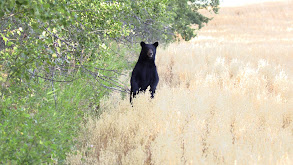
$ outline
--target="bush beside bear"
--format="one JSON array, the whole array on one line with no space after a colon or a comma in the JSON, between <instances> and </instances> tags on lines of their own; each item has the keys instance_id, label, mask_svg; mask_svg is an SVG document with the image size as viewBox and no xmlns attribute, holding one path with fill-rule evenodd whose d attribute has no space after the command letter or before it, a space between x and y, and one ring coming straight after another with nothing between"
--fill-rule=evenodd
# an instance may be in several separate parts
<instances>
[{"instance_id":1,"label":"bush beside bear","mask_svg":"<svg viewBox=\"0 0 293 165\"><path fill-rule=\"evenodd\" d=\"M159 81L159 77L157 71L155 63L156 49L158 45L158 41L153 44L147 44L143 42L140 43L140 44L142 48L141 51L139 58L132 72L130 83L131 85L130 97L130 101L132 104L132 100L135 96L137 94L141 91L145 92L149 85L150 87L151 98L153 98L155 93L156 88Z\"/></svg>"}]
</instances>

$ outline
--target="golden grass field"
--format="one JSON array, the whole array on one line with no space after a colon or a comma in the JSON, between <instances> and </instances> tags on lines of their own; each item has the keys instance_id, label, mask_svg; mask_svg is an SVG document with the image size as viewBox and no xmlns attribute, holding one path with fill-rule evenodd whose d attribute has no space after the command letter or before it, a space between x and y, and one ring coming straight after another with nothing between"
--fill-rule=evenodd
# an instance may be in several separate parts
<instances>
[{"instance_id":1,"label":"golden grass field","mask_svg":"<svg viewBox=\"0 0 293 165\"><path fill-rule=\"evenodd\" d=\"M263 3L256 5L237 7L226 7L221 9L218 15L214 15L214 19L198 33L198 37L188 42L181 42L173 44L165 49L161 48L157 51L157 65L159 72L160 80L155 98L151 100L148 93L138 95L132 108L127 97L122 100L119 93L113 93L111 97L103 99L101 107L104 112L99 119L91 119L84 125L84 129L79 138L81 144L72 154L68 154L67 163L72 164L152 164L156 165L175 164L293 164L293 83L292 79L293 67L293 1Z\"/></svg>"}]
</instances>

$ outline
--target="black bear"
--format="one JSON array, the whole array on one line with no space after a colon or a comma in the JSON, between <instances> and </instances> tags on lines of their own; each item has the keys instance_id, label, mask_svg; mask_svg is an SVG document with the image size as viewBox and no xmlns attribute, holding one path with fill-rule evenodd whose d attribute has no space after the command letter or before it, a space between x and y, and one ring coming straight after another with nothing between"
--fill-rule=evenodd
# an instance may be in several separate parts
<instances>
[{"instance_id":1,"label":"black bear","mask_svg":"<svg viewBox=\"0 0 293 165\"><path fill-rule=\"evenodd\" d=\"M159 77L157 71L155 63L156 49L158 45L158 41L153 44L147 44L143 42L140 43L140 44L142 48L141 51L139 58L132 72L130 83L131 84L130 99L130 103L132 103L132 98L141 91L145 91L146 90L149 85L150 87L151 98L153 98L157 85L159 81Z\"/></svg>"}]
</instances>

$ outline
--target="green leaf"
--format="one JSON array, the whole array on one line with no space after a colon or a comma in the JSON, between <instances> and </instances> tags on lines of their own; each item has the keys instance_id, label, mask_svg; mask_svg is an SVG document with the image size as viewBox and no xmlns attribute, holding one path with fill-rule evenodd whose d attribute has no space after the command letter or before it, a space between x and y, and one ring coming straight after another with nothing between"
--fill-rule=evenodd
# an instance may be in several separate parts
<instances>
[{"instance_id":1,"label":"green leaf","mask_svg":"<svg viewBox=\"0 0 293 165\"><path fill-rule=\"evenodd\" d=\"M0 18L4 16L5 12L4 14L4 11L0 11Z\"/></svg>"},{"instance_id":2,"label":"green leaf","mask_svg":"<svg viewBox=\"0 0 293 165\"><path fill-rule=\"evenodd\" d=\"M44 4L44 8L48 9L49 7L50 9L50 5L51 4L48 3Z\"/></svg>"},{"instance_id":3,"label":"green leaf","mask_svg":"<svg viewBox=\"0 0 293 165\"><path fill-rule=\"evenodd\" d=\"M4 39L5 46L8 40L8 38L7 38L3 35L1 34L3 41Z\"/></svg>"},{"instance_id":4,"label":"green leaf","mask_svg":"<svg viewBox=\"0 0 293 165\"><path fill-rule=\"evenodd\" d=\"M61 42L59 38L57 41L58 42L58 46L61 47Z\"/></svg>"},{"instance_id":5,"label":"green leaf","mask_svg":"<svg viewBox=\"0 0 293 165\"><path fill-rule=\"evenodd\" d=\"M56 47L57 53L60 54L60 47Z\"/></svg>"},{"instance_id":6,"label":"green leaf","mask_svg":"<svg viewBox=\"0 0 293 165\"><path fill-rule=\"evenodd\" d=\"M14 43L10 41L9 41L7 44L7 46L10 46Z\"/></svg>"}]
</instances>

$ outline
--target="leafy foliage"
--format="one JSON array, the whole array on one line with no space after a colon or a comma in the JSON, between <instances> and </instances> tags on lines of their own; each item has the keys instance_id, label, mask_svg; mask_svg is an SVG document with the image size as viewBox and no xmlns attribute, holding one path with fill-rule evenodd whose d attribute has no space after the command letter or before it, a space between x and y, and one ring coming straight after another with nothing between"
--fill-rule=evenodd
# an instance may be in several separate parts
<instances>
[{"instance_id":1,"label":"leafy foliage","mask_svg":"<svg viewBox=\"0 0 293 165\"><path fill-rule=\"evenodd\" d=\"M62 162L65 154L73 145L73 138L85 114L93 114L99 105L99 99L105 95L110 89L125 92L129 92L124 84L116 80L123 70L131 66L132 62L128 55L138 52L134 45L142 40L149 42L158 41L162 43L171 43L180 36L187 41L196 35L191 25L197 24L197 30L210 20L198 12L199 9L210 7L216 12L218 5L218 0L205 1L167 0L136 1L130 0L108 1L104 0L92 1L70 0L37 0L33 1L25 0L8 0L0 2L0 84L1 105L0 128L1 133L0 144L0 163L27 163ZM85 111L89 108L91 112Z\"/></svg>"},{"instance_id":2,"label":"leafy foliage","mask_svg":"<svg viewBox=\"0 0 293 165\"><path fill-rule=\"evenodd\" d=\"M74 144L73 137L77 135L78 130L83 118L84 114L83 110L90 109L90 102L99 101L92 99L94 94L91 86L87 85L88 82L83 79L75 81L70 85L65 86L61 84L56 84L56 91L51 91L50 89L42 90L45 88L36 83L32 83L30 87L37 92L32 92L29 97L21 97L18 95L14 95L3 99L3 103L0 107L0 135L1 133L0 139L1 143L0 148L0 163L25 164L58 163L62 163L65 158L65 153L70 151ZM55 108L53 96L54 92L56 92L58 96L58 107Z\"/></svg>"}]
</instances>

